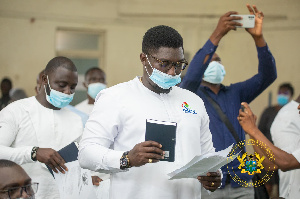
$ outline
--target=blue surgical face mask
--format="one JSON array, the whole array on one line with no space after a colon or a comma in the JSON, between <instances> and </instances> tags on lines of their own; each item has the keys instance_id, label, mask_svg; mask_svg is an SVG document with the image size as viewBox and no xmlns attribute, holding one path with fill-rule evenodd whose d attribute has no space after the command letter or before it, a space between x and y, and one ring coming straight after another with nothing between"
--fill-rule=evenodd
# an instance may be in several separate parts
<instances>
[{"instance_id":1,"label":"blue surgical face mask","mask_svg":"<svg viewBox=\"0 0 300 199\"><path fill-rule=\"evenodd\" d=\"M226 73L223 65L218 62L214 61L211 61L204 73L204 75L203 80L210 83L214 84L218 84L222 83L223 80Z\"/></svg>"},{"instance_id":2,"label":"blue surgical face mask","mask_svg":"<svg viewBox=\"0 0 300 199\"><path fill-rule=\"evenodd\" d=\"M94 99L95 99L98 93L102 90L106 88L106 85L102 83L92 83L88 85L88 95Z\"/></svg>"},{"instance_id":3,"label":"blue surgical face mask","mask_svg":"<svg viewBox=\"0 0 300 199\"><path fill-rule=\"evenodd\" d=\"M180 83L181 81L181 73L178 75L174 75L176 76L169 75L158 70L153 67L148 59L147 55L146 54L147 60L148 62L153 71L152 70L152 74L150 76L147 70L146 66L144 66L149 77L153 82L161 88L164 89L168 89Z\"/></svg>"},{"instance_id":4,"label":"blue surgical face mask","mask_svg":"<svg viewBox=\"0 0 300 199\"><path fill-rule=\"evenodd\" d=\"M289 95L279 94L277 96L277 101L280 106L282 106L286 105L289 101Z\"/></svg>"},{"instance_id":5,"label":"blue surgical face mask","mask_svg":"<svg viewBox=\"0 0 300 199\"><path fill-rule=\"evenodd\" d=\"M68 105L73 99L73 97L75 93L69 95L55 90L53 89L51 89L48 76L47 76L49 88L50 88L50 95L47 95L45 84L44 86L46 95L46 99L49 103L58 108L62 108Z\"/></svg>"}]
</instances>

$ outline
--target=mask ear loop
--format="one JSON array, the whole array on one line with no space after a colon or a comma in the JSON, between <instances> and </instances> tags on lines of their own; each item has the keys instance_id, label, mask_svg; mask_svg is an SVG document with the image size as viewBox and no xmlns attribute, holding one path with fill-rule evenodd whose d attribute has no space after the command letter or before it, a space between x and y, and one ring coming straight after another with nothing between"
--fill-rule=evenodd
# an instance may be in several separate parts
<instances>
[{"instance_id":1,"label":"mask ear loop","mask_svg":"<svg viewBox=\"0 0 300 199\"><path fill-rule=\"evenodd\" d=\"M147 56L147 54L145 54L148 62L149 64L153 71L153 68ZM144 65L146 71L149 77L150 77L150 76L146 67L146 65Z\"/></svg>"},{"instance_id":2,"label":"mask ear loop","mask_svg":"<svg viewBox=\"0 0 300 199\"><path fill-rule=\"evenodd\" d=\"M47 79L50 90L51 92L52 89L50 85L48 76L47 74Z\"/></svg>"}]
</instances>

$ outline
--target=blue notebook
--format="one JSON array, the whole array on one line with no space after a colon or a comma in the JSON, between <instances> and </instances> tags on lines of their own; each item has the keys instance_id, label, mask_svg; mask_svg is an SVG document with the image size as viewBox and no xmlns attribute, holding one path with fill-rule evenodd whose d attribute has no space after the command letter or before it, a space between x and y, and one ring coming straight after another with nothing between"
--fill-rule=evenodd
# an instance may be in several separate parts
<instances>
[{"instance_id":1,"label":"blue notebook","mask_svg":"<svg viewBox=\"0 0 300 199\"><path fill-rule=\"evenodd\" d=\"M164 159L159 160L161 161L165 161L174 162L175 160L175 153L176 135L177 123L175 122L171 122L159 121L150 119L146 119L146 126L145 141L155 141L161 144L162 145L162 149L165 153L165 155Z\"/></svg>"},{"instance_id":2,"label":"blue notebook","mask_svg":"<svg viewBox=\"0 0 300 199\"><path fill-rule=\"evenodd\" d=\"M65 161L67 164L67 162L71 162L77 160L78 158L78 149L75 143L76 142L72 142L72 143L59 150L58 152ZM46 165L48 169L54 178L53 170L47 165Z\"/></svg>"}]
</instances>

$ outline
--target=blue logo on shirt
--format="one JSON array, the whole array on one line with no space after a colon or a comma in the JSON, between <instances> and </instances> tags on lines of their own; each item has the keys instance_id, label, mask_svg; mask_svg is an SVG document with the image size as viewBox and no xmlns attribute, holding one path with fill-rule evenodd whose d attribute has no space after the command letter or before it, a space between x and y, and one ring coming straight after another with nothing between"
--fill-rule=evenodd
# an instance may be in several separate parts
<instances>
[{"instance_id":1,"label":"blue logo on shirt","mask_svg":"<svg viewBox=\"0 0 300 199\"><path fill-rule=\"evenodd\" d=\"M183 107L183 111L186 113L197 114L195 110L190 109L188 104L185 102L183 102L182 107Z\"/></svg>"}]
</instances>

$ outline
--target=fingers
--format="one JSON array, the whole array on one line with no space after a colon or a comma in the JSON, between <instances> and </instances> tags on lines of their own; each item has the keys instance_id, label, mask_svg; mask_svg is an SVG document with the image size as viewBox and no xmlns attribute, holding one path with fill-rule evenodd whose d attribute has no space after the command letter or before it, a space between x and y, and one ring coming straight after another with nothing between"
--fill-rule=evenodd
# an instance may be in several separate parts
<instances>
[{"instance_id":1,"label":"fingers","mask_svg":"<svg viewBox=\"0 0 300 199\"><path fill-rule=\"evenodd\" d=\"M253 8L255 12L255 13L259 13L259 12L256 6L254 5L253 4Z\"/></svg>"},{"instance_id":2,"label":"fingers","mask_svg":"<svg viewBox=\"0 0 300 199\"><path fill-rule=\"evenodd\" d=\"M201 183L204 188L208 190L213 191L217 189L221 184L221 177L219 176L198 176L197 178ZM210 172L210 175L220 175L220 173L214 172ZM208 173L207 175L209 175Z\"/></svg>"},{"instance_id":3,"label":"fingers","mask_svg":"<svg viewBox=\"0 0 300 199\"><path fill-rule=\"evenodd\" d=\"M253 114L249 105L247 104L249 103L243 102L240 104L243 105L245 107L245 111L243 111L247 114L252 115Z\"/></svg>"},{"instance_id":4,"label":"fingers","mask_svg":"<svg viewBox=\"0 0 300 199\"><path fill-rule=\"evenodd\" d=\"M220 177L221 176L220 172L209 172L208 171L207 176L216 177Z\"/></svg>"},{"instance_id":5,"label":"fingers","mask_svg":"<svg viewBox=\"0 0 300 199\"><path fill-rule=\"evenodd\" d=\"M65 162L61 156L56 152L50 160L50 163L54 166L57 171L58 169L61 173L65 173L65 169L66 171L68 170L66 166L64 164Z\"/></svg>"},{"instance_id":6,"label":"fingers","mask_svg":"<svg viewBox=\"0 0 300 199\"><path fill-rule=\"evenodd\" d=\"M231 15L235 15L239 13L235 11L230 11L228 12L222 16L229 17Z\"/></svg>"},{"instance_id":7,"label":"fingers","mask_svg":"<svg viewBox=\"0 0 300 199\"><path fill-rule=\"evenodd\" d=\"M146 153L152 153L164 155L164 151L159 148L152 146L154 147L146 147L144 148Z\"/></svg>"},{"instance_id":8,"label":"fingers","mask_svg":"<svg viewBox=\"0 0 300 199\"><path fill-rule=\"evenodd\" d=\"M142 142L141 145L144 147L149 147L153 146L159 148L161 148L163 146L157 142L153 141L144 141L146 142Z\"/></svg>"},{"instance_id":9,"label":"fingers","mask_svg":"<svg viewBox=\"0 0 300 199\"><path fill-rule=\"evenodd\" d=\"M104 181L102 179L97 176L92 176L92 181L93 185L99 186L101 181Z\"/></svg>"},{"instance_id":10,"label":"fingers","mask_svg":"<svg viewBox=\"0 0 300 199\"><path fill-rule=\"evenodd\" d=\"M254 12L252 8L249 4L246 4L247 7L250 13L250 14L254 14Z\"/></svg>"}]
</instances>

